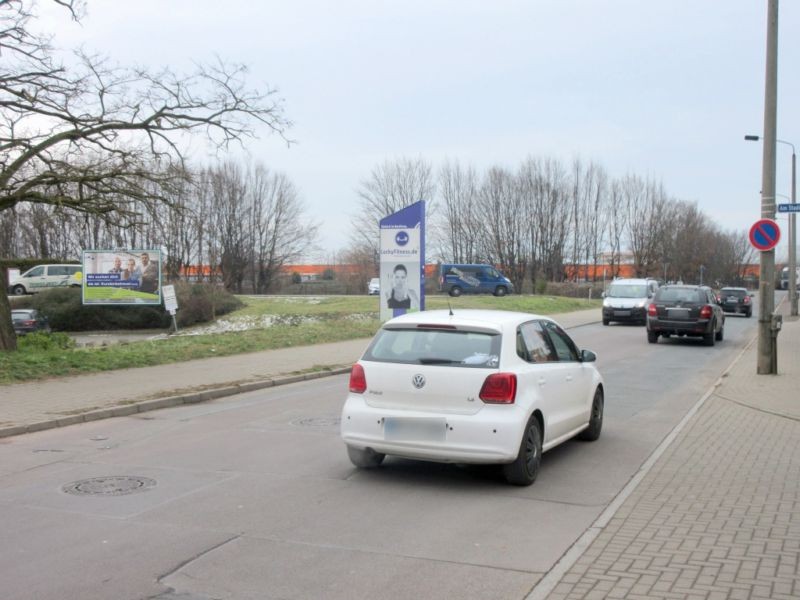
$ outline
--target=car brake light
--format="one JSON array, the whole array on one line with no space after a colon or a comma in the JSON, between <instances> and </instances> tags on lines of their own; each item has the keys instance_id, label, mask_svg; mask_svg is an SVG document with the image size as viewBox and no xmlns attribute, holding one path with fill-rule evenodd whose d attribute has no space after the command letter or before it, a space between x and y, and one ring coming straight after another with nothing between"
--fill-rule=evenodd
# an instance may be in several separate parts
<instances>
[{"instance_id":1,"label":"car brake light","mask_svg":"<svg viewBox=\"0 0 800 600\"><path fill-rule=\"evenodd\" d=\"M29 326L33 326L37 323L36 322L35 320L24 320L26 321L22 321L22 325Z\"/></svg>"},{"instance_id":2,"label":"car brake light","mask_svg":"<svg viewBox=\"0 0 800 600\"><path fill-rule=\"evenodd\" d=\"M652 303L648 305L648 307L647 312L649 316L656 317L657 315L657 308L654 303L653 305Z\"/></svg>"},{"instance_id":3,"label":"car brake light","mask_svg":"<svg viewBox=\"0 0 800 600\"><path fill-rule=\"evenodd\" d=\"M701 308L700 313L700 317L706 319L711 318L711 317L713 313L712 307L710 305L706 305Z\"/></svg>"},{"instance_id":4,"label":"car brake light","mask_svg":"<svg viewBox=\"0 0 800 600\"><path fill-rule=\"evenodd\" d=\"M517 384L517 379L515 373L495 373L488 376L485 380L480 391L479 397L484 403L491 404L513 404L515 400Z\"/></svg>"},{"instance_id":5,"label":"car brake light","mask_svg":"<svg viewBox=\"0 0 800 600\"><path fill-rule=\"evenodd\" d=\"M358 393L360 394L366 392L367 386L364 369L361 364L355 363L351 369L349 387L349 391L353 393Z\"/></svg>"},{"instance_id":6,"label":"car brake light","mask_svg":"<svg viewBox=\"0 0 800 600\"><path fill-rule=\"evenodd\" d=\"M750 298L749 296L745 296L743 299L743 303L745 304L749 304L750 302Z\"/></svg>"}]
</instances>

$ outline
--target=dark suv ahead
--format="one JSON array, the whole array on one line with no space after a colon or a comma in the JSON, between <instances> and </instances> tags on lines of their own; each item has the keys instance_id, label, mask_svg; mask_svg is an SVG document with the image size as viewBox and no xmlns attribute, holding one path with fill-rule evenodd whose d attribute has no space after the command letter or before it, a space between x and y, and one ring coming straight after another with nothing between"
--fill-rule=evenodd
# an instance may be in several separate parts
<instances>
[{"instance_id":1,"label":"dark suv ahead","mask_svg":"<svg viewBox=\"0 0 800 600\"><path fill-rule=\"evenodd\" d=\"M751 317L752 313L752 305L751 296L747 289L739 287L724 287L719 292L717 299L724 312L731 313L743 314L747 317Z\"/></svg>"},{"instance_id":2,"label":"dark suv ahead","mask_svg":"<svg viewBox=\"0 0 800 600\"><path fill-rule=\"evenodd\" d=\"M725 315L711 289L705 286L689 285L668 285L658 289L648 309L647 322L647 337L649 343L657 343L659 335L668 338L673 335L702 337L705 345L713 346L715 342L723 340Z\"/></svg>"}]
</instances>

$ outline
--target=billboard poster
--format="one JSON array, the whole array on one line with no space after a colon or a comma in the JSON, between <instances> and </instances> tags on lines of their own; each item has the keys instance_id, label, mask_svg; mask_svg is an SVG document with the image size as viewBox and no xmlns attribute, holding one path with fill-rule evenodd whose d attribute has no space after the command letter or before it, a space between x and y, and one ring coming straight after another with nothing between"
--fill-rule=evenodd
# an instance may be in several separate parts
<instances>
[{"instance_id":1,"label":"billboard poster","mask_svg":"<svg viewBox=\"0 0 800 600\"><path fill-rule=\"evenodd\" d=\"M424 201L420 201L382 219L380 225L380 320L384 321L403 314L424 309L425 211Z\"/></svg>"},{"instance_id":2,"label":"billboard poster","mask_svg":"<svg viewBox=\"0 0 800 600\"><path fill-rule=\"evenodd\" d=\"M123 250L84 250L82 257L83 269L82 296L84 305L99 305L104 304L123 305L130 304L161 305L161 258L159 250L147 249L138 250L132 249Z\"/></svg>"}]
</instances>

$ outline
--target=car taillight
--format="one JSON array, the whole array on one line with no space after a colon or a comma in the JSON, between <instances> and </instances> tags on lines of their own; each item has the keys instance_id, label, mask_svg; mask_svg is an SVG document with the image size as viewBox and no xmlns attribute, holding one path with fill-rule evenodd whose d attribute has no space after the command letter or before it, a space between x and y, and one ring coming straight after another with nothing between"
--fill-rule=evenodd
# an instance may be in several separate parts
<instances>
[{"instance_id":1,"label":"car taillight","mask_svg":"<svg viewBox=\"0 0 800 600\"><path fill-rule=\"evenodd\" d=\"M745 296L743 299L743 303L745 304L749 304L750 302L750 298L749 296Z\"/></svg>"},{"instance_id":2,"label":"car taillight","mask_svg":"<svg viewBox=\"0 0 800 600\"><path fill-rule=\"evenodd\" d=\"M720 304L722 303L722 299L721 296L717 296L716 299L717 303Z\"/></svg>"},{"instance_id":3,"label":"car taillight","mask_svg":"<svg viewBox=\"0 0 800 600\"><path fill-rule=\"evenodd\" d=\"M363 367L356 362L351 369L349 387L349 391L353 393L364 393L367 388L365 373Z\"/></svg>"},{"instance_id":4,"label":"car taillight","mask_svg":"<svg viewBox=\"0 0 800 600\"><path fill-rule=\"evenodd\" d=\"M517 384L517 379L515 374L511 373L495 373L488 376L484 382L480 391L479 397L484 403L495 404L513 404L515 400Z\"/></svg>"},{"instance_id":5,"label":"car taillight","mask_svg":"<svg viewBox=\"0 0 800 600\"><path fill-rule=\"evenodd\" d=\"M650 303L648 306L647 312L649 316L656 317L657 315L657 309L655 305L655 304Z\"/></svg>"},{"instance_id":6,"label":"car taillight","mask_svg":"<svg viewBox=\"0 0 800 600\"><path fill-rule=\"evenodd\" d=\"M701 318L708 319L712 317L713 311L711 306L710 305L706 305L701 308L700 313L699 313Z\"/></svg>"},{"instance_id":7,"label":"car taillight","mask_svg":"<svg viewBox=\"0 0 800 600\"><path fill-rule=\"evenodd\" d=\"M20 322L25 326L34 326L36 323L36 321L34 320L27 320Z\"/></svg>"}]
</instances>

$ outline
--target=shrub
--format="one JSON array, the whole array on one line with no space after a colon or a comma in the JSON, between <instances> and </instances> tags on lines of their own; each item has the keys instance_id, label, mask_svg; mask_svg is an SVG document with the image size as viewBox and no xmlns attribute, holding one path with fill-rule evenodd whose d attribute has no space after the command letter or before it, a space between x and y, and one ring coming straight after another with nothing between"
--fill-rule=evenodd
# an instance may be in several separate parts
<instances>
[{"instance_id":1,"label":"shrub","mask_svg":"<svg viewBox=\"0 0 800 600\"><path fill-rule=\"evenodd\" d=\"M56 288L33 295L31 305L48 317L52 328L58 331L72 331L150 329L168 329L171 325L171 317L161 305L150 306L130 305L82 305L81 289L76 288ZM178 282L175 286L179 309L176 316L178 323L183 326L210 321L220 315L228 313L243 306L242 302L224 289L208 284L191 284Z\"/></svg>"},{"instance_id":2,"label":"shrub","mask_svg":"<svg viewBox=\"0 0 800 600\"><path fill-rule=\"evenodd\" d=\"M177 282L175 287L178 304L176 318L178 325L184 327L198 323L209 322L217 317L231 312L244 306L240 300L223 288L209 284L190 284L183 282Z\"/></svg>"},{"instance_id":3,"label":"shrub","mask_svg":"<svg viewBox=\"0 0 800 600\"><path fill-rule=\"evenodd\" d=\"M75 341L66 334L58 332L52 333L34 332L18 338L18 348L20 351L31 350L43 351L52 350L63 350L70 349L75 347Z\"/></svg>"}]
</instances>

